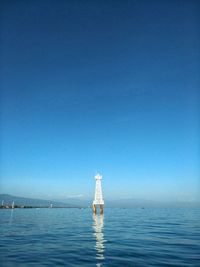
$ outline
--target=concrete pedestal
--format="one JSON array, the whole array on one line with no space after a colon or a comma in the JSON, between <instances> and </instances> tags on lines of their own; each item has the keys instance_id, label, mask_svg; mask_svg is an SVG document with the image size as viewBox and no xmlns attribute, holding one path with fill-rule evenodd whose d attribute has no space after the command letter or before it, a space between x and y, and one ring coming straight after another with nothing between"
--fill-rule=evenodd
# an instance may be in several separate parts
<instances>
[{"instance_id":1,"label":"concrete pedestal","mask_svg":"<svg viewBox=\"0 0 200 267\"><path fill-rule=\"evenodd\" d=\"M95 204L92 205L93 213L96 214L97 212L97 205ZM100 210L100 214L103 214L104 212L104 205L102 204L99 205Z\"/></svg>"}]
</instances>

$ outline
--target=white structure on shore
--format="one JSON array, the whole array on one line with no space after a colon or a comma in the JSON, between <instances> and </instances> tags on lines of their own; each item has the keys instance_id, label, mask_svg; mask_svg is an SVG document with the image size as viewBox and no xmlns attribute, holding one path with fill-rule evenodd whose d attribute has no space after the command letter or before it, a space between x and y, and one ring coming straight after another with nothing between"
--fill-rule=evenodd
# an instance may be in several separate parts
<instances>
[{"instance_id":1,"label":"white structure on shore","mask_svg":"<svg viewBox=\"0 0 200 267\"><path fill-rule=\"evenodd\" d=\"M100 174L96 174L98 175L95 175L96 182L95 193L95 197L93 203L93 211L96 215L97 207L98 204L100 208L100 213L102 214L103 212L104 202L102 194L102 189L101 184L102 176Z\"/></svg>"}]
</instances>

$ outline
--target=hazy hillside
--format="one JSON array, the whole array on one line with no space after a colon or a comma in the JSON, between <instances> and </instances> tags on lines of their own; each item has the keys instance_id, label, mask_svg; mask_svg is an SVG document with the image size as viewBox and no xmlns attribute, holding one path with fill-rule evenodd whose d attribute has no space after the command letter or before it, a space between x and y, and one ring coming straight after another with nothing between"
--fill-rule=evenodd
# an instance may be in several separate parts
<instances>
[{"instance_id":1,"label":"hazy hillside","mask_svg":"<svg viewBox=\"0 0 200 267\"><path fill-rule=\"evenodd\" d=\"M11 205L14 200L15 205L40 206L50 206L50 204L53 204L53 206L60 207L76 207L81 206L83 205L78 205L71 203L67 203L55 201L39 199L35 199L22 197L15 196L7 194L0 194L0 205L1 205L3 200L5 206L7 204Z\"/></svg>"},{"instance_id":2,"label":"hazy hillside","mask_svg":"<svg viewBox=\"0 0 200 267\"><path fill-rule=\"evenodd\" d=\"M50 204L53 204L53 206L60 207L90 207L92 203L93 200L88 198L73 198L48 200L27 198L15 196L7 194L0 194L0 206L3 200L5 206L6 204L11 205L14 200L15 204L15 205L40 206L50 206ZM133 199L104 199L105 201L105 208L133 208L144 207L146 208L157 207L200 207L200 203L198 202L176 202L170 201L166 202L147 200L142 200L131 198Z\"/></svg>"}]
</instances>

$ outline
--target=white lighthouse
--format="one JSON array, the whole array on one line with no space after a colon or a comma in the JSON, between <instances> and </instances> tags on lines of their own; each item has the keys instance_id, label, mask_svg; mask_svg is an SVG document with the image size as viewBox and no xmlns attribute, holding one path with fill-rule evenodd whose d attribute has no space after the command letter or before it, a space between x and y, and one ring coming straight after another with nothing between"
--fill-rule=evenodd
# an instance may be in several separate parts
<instances>
[{"instance_id":1,"label":"white lighthouse","mask_svg":"<svg viewBox=\"0 0 200 267\"><path fill-rule=\"evenodd\" d=\"M101 184L102 176L100 174L96 174L98 175L95 175L96 182L95 193L95 197L93 203L93 211L96 215L97 207L98 204L100 208L100 213L103 214L104 200L103 201L102 190Z\"/></svg>"}]
</instances>

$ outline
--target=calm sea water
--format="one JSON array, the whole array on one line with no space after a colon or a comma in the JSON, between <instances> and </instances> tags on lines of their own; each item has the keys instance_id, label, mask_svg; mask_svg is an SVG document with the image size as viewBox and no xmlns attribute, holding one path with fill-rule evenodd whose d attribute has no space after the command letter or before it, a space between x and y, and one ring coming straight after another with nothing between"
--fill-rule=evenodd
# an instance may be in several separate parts
<instances>
[{"instance_id":1,"label":"calm sea water","mask_svg":"<svg viewBox=\"0 0 200 267\"><path fill-rule=\"evenodd\" d=\"M104 216L97 215L93 216L90 209L26 209L0 210L0 229L1 233L0 246L0 266L7 266L94 266L200 266L200 209L149 209L141 209L106 209Z\"/></svg>"}]
</instances>

